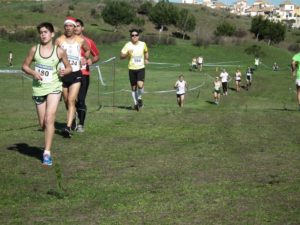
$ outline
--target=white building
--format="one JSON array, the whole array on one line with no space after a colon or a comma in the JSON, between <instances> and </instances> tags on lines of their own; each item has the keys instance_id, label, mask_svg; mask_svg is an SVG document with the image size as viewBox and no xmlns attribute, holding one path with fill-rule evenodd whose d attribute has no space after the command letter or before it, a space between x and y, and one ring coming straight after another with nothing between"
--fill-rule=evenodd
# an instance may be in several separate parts
<instances>
[{"instance_id":1,"label":"white building","mask_svg":"<svg viewBox=\"0 0 300 225\"><path fill-rule=\"evenodd\" d=\"M231 8L230 12L234 14L241 15L248 15L248 13L246 11L249 7L247 3L247 0L238 0L238 1L234 3L231 7Z\"/></svg>"},{"instance_id":2,"label":"white building","mask_svg":"<svg viewBox=\"0 0 300 225\"><path fill-rule=\"evenodd\" d=\"M293 1L288 0L284 1L281 5L280 3L280 10L279 15L282 20L290 20L294 19L295 21L295 5L291 2Z\"/></svg>"},{"instance_id":3,"label":"white building","mask_svg":"<svg viewBox=\"0 0 300 225\"><path fill-rule=\"evenodd\" d=\"M218 0L202 0L202 5L203 5L210 8L216 8L216 6L218 2Z\"/></svg>"},{"instance_id":4,"label":"white building","mask_svg":"<svg viewBox=\"0 0 300 225\"><path fill-rule=\"evenodd\" d=\"M181 2L185 4L197 4L197 0L182 0Z\"/></svg>"}]
</instances>

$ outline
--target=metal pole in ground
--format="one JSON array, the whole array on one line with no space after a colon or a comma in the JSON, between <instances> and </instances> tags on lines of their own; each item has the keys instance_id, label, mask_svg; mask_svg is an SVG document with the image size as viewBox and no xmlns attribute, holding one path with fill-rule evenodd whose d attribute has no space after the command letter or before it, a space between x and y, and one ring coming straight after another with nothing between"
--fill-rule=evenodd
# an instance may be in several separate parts
<instances>
[{"instance_id":1,"label":"metal pole in ground","mask_svg":"<svg viewBox=\"0 0 300 225\"><path fill-rule=\"evenodd\" d=\"M98 74L98 100L97 98L98 102L98 107L97 111L99 111L102 107L100 103L100 84L101 80L100 82L100 77ZM97 66L98 71L99 73L99 66Z\"/></svg>"},{"instance_id":2,"label":"metal pole in ground","mask_svg":"<svg viewBox=\"0 0 300 225\"><path fill-rule=\"evenodd\" d=\"M114 58L112 66L113 76L113 113L115 110L115 68L116 58Z\"/></svg>"}]
</instances>

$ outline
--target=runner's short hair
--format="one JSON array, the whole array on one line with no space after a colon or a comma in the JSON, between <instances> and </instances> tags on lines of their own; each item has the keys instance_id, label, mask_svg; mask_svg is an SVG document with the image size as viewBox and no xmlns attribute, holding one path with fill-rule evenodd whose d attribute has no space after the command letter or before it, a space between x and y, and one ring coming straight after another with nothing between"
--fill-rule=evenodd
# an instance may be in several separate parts
<instances>
[{"instance_id":1,"label":"runner's short hair","mask_svg":"<svg viewBox=\"0 0 300 225\"><path fill-rule=\"evenodd\" d=\"M134 31L135 32L139 34L140 32L140 30L138 29L134 28L130 30L129 31L131 35Z\"/></svg>"},{"instance_id":2,"label":"runner's short hair","mask_svg":"<svg viewBox=\"0 0 300 225\"><path fill-rule=\"evenodd\" d=\"M43 22L41 23L36 27L38 32L40 32L40 30L43 26L44 27L50 31L52 33L54 33L54 27L51 23L47 22Z\"/></svg>"},{"instance_id":3,"label":"runner's short hair","mask_svg":"<svg viewBox=\"0 0 300 225\"><path fill-rule=\"evenodd\" d=\"M81 27L84 27L84 24L82 20L80 19L76 19L76 22L79 23L80 23Z\"/></svg>"}]
</instances>

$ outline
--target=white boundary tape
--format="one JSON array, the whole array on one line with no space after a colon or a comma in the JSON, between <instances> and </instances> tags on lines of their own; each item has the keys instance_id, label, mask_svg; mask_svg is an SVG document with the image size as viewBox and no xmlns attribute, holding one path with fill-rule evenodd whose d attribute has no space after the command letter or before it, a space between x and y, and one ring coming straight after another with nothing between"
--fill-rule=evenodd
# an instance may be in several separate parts
<instances>
[{"instance_id":1,"label":"white boundary tape","mask_svg":"<svg viewBox=\"0 0 300 225\"><path fill-rule=\"evenodd\" d=\"M0 70L0 74L16 74L25 73L21 70L13 70L3 69L5 70Z\"/></svg>"},{"instance_id":2,"label":"white boundary tape","mask_svg":"<svg viewBox=\"0 0 300 225\"><path fill-rule=\"evenodd\" d=\"M100 67L98 64L96 67L98 72L98 76L100 81L103 86L107 86L106 85L103 80L102 75L100 68Z\"/></svg>"},{"instance_id":3,"label":"white boundary tape","mask_svg":"<svg viewBox=\"0 0 300 225\"><path fill-rule=\"evenodd\" d=\"M149 65L162 65L165 67L158 67L161 68L166 68L179 67L182 65L174 63L169 63L155 62L149 62Z\"/></svg>"},{"instance_id":4,"label":"white boundary tape","mask_svg":"<svg viewBox=\"0 0 300 225\"><path fill-rule=\"evenodd\" d=\"M144 94L159 94L168 93L175 92L177 91L173 89L171 90L167 90L157 91L149 92L145 91ZM104 95L112 94L114 93L127 92L131 92L131 90L123 89L113 92L109 92L101 93ZM188 89L188 92L196 90L204 86L206 83L204 80L201 84L195 87ZM212 78L209 74L206 73L204 74Z\"/></svg>"},{"instance_id":5,"label":"white boundary tape","mask_svg":"<svg viewBox=\"0 0 300 225\"><path fill-rule=\"evenodd\" d=\"M32 78L27 76L22 70L10 70L4 69L6 70L0 70L0 74L15 74L20 75L25 78L29 80L33 80Z\"/></svg>"}]
</instances>

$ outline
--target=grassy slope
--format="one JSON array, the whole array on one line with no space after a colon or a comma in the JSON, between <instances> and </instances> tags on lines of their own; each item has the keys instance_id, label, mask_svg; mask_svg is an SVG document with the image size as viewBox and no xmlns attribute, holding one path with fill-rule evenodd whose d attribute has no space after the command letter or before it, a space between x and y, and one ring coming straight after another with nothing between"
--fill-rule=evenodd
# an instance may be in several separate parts
<instances>
[{"instance_id":1,"label":"grassy slope","mask_svg":"<svg viewBox=\"0 0 300 225\"><path fill-rule=\"evenodd\" d=\"M223 97L220 106L211 105L211 84L216 68L206 67L203 73L188 71L188 64L192 55L203 54L207 63L241 60L240 64L243 69L254 60L243 53L244 46L227 47L213 46L206 48L195 48L181 41L174 47L155 47L151 49L151 59L156 62L169 62L180 63L181 67L171 68L164 68L157 65L149 65L147 71L146 91L170 90L180 72L184 74L191 87L203 84L198 98L198 90L188 93L185 108L181 110L176 106L174 93L160 94L144 94L145 108L140 114L125 108L131 104L130 93L115 94L116 109L111 108L112 96L102 94L112 89L112 81L104 74L108 86L101 89L101 102L105 107L97 112L97 90L94 73L88 98L89 111L85 133L76 135L70 140L63 139L58 133L55 137L53 152L55 163L52 169L45 170L41 168L39 159L43 142L43 133L37 130L34 108L30 98L30 82L25 79L22 87L22 79L16 75L1 75L1 104L0 125L1 123L0 162L2 166L0 177L1 185L0 221L5 224L182 224L299 224L299 142L297 134L300 115L296 110L294 93L288 89L294 85L285 66L289 63L290 54L273 47L264 50L268 53L264 61L269 66L274 57L284 69L276 74L263 66L255 73L253 89L248 92L244 91L238 94L230 90L229 96ZM128 89L126 62L117 61L116 80L116 90ZM104 59L117 55L123 43L107 46L100 46ZM57 127L62 126L66 117L61 103L57 117ZM28 46L19 45L20 57L27 51ZM105 65L101 71L109 71L111 66ZM233 72L236 67L229 67L228 71ZM2 41L3 47L10 44Z\"/></svg>"}]
</instances>

